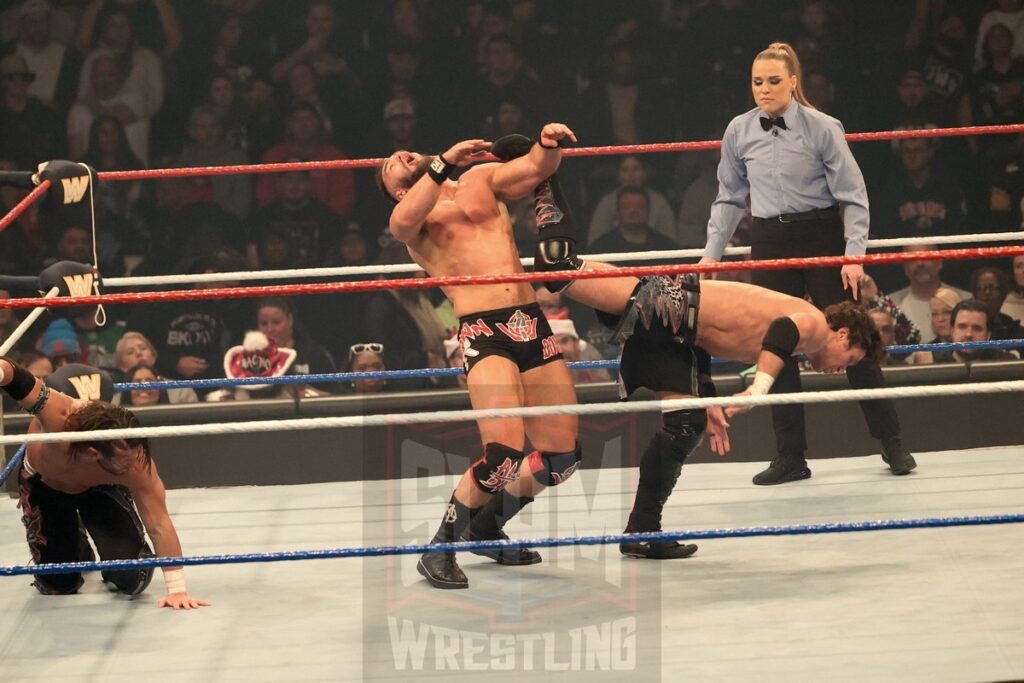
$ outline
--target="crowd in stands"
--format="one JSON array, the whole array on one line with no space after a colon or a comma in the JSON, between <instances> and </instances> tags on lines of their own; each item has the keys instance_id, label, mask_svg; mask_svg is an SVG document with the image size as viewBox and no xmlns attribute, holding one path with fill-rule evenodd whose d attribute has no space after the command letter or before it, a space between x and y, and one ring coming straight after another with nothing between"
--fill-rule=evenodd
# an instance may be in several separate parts
<instances>
[{"instance_id":1,"label":"crowd in stands","mask_svg":"<svg viewBox=\"0 0 1024 683\"><path fill-rule=\"evenodd\" d=\"M1024 0L907 0L903 2L814 0L312 0L23 0L0 11L0 170L30 170L45 159L79 159L102 171L384 157L401 148L433 153L460 139L537 132L545 121L568 122L584 146L717 139L731 118L750 109L750 60L773 39L791 42L804 64L804 88L813 106L840 119L848 132L1024 122ZM460 365L452 308L438 289L257 300L241 299L109 307L102 326L91 309L45 316L18 346L23 363L42 376L65 362L85 362L109 369L121 379L215 378L259 367L279 375ZM389 204L375 189L371 169L101 182L95 194L97 259L103 276L202 273L410 262L407 253L387 232ZM851 146L868 182L873 237L924 237L1021 229L1024 197L1024 134L857 143ZM716 183L717 152L567 158L559 173L576 215L581 251L595 253L702 247ZM921 261L871 268L866 300L882 333L892 343L1024 338L1024 256L1011 261ZM0 234L0 273L32 275L56 260L94 261L92 225L51 225L31 209ZM613 357L591 315L538 292L564 354L571 359ZM443 383L420 380L291 387L304 395L423 388ZM508 206L521 255L531 255L536 238L531 200ZM1002 358L1002 352L917 353L888 359L893 364ZM126 393L131 404L196 401L196 391ZM204 397L225 400L281 395L281 387L219 391ZM0 211L8 212L26 191L2 187ZM0 309L0 339L17 325L19 314ZM606 381L608 373L596 370L579 381ZM748 239L742 225L734 243Z\"/></svg>"}]
</instances>

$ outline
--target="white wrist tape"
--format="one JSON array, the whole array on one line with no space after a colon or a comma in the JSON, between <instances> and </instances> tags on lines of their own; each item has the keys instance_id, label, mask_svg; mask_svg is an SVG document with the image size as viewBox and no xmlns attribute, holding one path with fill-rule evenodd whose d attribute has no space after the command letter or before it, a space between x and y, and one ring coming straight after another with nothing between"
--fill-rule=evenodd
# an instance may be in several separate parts
<instances>
[{"instance_id":1,"label":"white wrist tape","mask_svg":"<svg viewBox=\"0 0 1024 683\"><path fill-rule=\"evenodd\" d=\"M749 389L751 395L757 396L767 394L770 390L774 383L775 377L763 371L757 371L753 381Z\"/></svg>"},{"instance_id":2,"label":"white wrist tape","mask_svg":"<svg viewBox=\"0 0 1024 683\"><path fill-rule=\"evenodd\" d=\"M179 593L187 593L185 578L183 569L175 569L171 570L165 570L163 574L168 594Z\"/></svg>"}]
</instances>

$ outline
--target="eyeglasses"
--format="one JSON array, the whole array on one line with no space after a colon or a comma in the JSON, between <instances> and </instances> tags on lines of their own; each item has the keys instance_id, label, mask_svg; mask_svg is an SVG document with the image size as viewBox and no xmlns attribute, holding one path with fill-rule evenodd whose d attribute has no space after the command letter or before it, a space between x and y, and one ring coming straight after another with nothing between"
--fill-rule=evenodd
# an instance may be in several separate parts
<instances>
[{"instance_id":1,"label":"eyeglasses","mask_svg":"<svg viewBox=\"0 0 1024 683\"><path fill-rule=\"evenodd\" d=\"M1 75L3 79L10 82L15 82L30 83L34 82L36 77L34 73L30 72L12 72Z\"/></svg>"},{"instance_id":2,"label":"eyeglasses","mask_svg":"<svg viewBox=\"0 0 1024 683\"><path fill-rule=\"evenodd\" d=\"M350 361L358 354L366 352L371 352L379 354L382 354L384 350L384 346L382 343L374 342L368 343L360 343L354 344L350 347L348 356Z\"/></svg>"}]
</instances>

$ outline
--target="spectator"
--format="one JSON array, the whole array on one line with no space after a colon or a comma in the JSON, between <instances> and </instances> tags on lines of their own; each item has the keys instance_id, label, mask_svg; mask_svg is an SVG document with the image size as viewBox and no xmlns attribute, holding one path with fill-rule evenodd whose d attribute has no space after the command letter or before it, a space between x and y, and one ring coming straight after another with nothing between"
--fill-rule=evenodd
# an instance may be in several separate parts
<instances>
[{"instance_id":1,"label":"spectator","mask_svg":"<svg viewBox=\"0 0 1024 683\"><path fill-rule=\"evenodd\" d=\"M87 357L70 322L62 317L53 321L45 330L38 343L40 353L49 358L55 370L70 363L87 363Z\"/></svg>"},{"instance_id":2,"label":"spectator","mask_svg":"<svg viewBox=\"0 0 1024 683\"><path fill-rule=\"evenodd\" d=\"M29 94L30 85L37 77L35 73L31 72L25 59L19 54L9 54L0 59L0 86L3 95L0 105L0 145L6 157L13 160L20 169L33 169L42 161L63 156L64 142L60 117L53 108Z\"/></svg>"},{"instance_id":3,"label":"spectator","mask_svg":"<svg viewBox=\"0 0 1024 683\"><path fill-rule=\"evenodd\" d=\"M125 88L124 74L115 59L107 54L98 54L84 71L88 76L90 83L88 94L80 93L79 98L71 108L68 115L68 148L70 157L74 159L83 157L93 120L100 115L110 115L115 117L125 126L125 133L134 154L144 165L148 165L149 153L149 122L144 103L140 95Z\"/></svg>"},{"instance_id":4,"label":"spectator","mask_svg":"<svg viewBox=\"0 0 1024 683\"><path fill-rule=\"evenodd\" d=\"M922 330L906 316L890 297L879 291L873 279L866 275L861 279L862 287L866 287L868 291L862 288L860 293L861 299L866 308L875 309L886 312L893 323L893 337L896 344L917 344L922 342Z\"/></svg>"},{"instance_id":5,"label":"spectator","mask_svg":"<svg viewBox=\"0 0 1024 683\"><path fill-rule=\"evenodd\" d=\"M38 379L43 380L55 371L53 364L47 356L36 352L29 352L20 353L19 363L35 377Z\"/></svg>"},{"instance_id":6,"label":"spectator","mask_svg":"<svg viewBox=\"0 0 1024 683\"><path fill-rule=\"evenodd\" d=\"M39 218L39 201L19 215L7 229L0 232L0 252L7 268L4 272L12 274L38 275L42 261L48 249L48 241ZM29 194L29 190L10 186L0 186L0 210L5 216ZM19 168L9 159L0 158L0 171L25 170Z\"/></svg>"},{"instance_id":7,"label":"spectator","mask_svg":"<svg viewBox=\"0 0 1024 683\"><path fill-rule=\"evenodd\" d=\"M146 406L170 403L167 390L153 388L146 390L133 390L120 392L121 397L120 404L130 406ZM146 383L160 381L161 379L155 369L148 365L138 365L129 369L126 375L126 383Z\"/></svg>"},{"instance_id":8,"label":"spectator","mask_svg":"<svg viewBox=\"0 0 1024 683\"><path fill-rule=\"evenodd\" d=\"M418 121L414 104L411 100L404 97L399 97L388 102L383 109L383 136L375 146L375 150L384 155L389 155L395 151L421 149L425 148L424 141L420 139L417 125Z\"/></svg>"},{"instance_id":9,"label":"spectator","mask_svg":"<svg viewBox=\"0 0 1024 683\"><path fill-rule=\"evenodd\" d=\"M297 375L336 373L336 367L333 359L324 347L315 342L296 318L295 310L288 299L278 297L262 299L257 305L257 323L259 331L265 334L277 347L295 349L296 357L286 374Z\"/></svg>"},{"instance_id":10,"label":"spectator","mask_svg":"<svg viewBox=\"0 0 1024 683\"><path fill-rule=\"evenodd\" d=\"M647 169L642 160L634 154L622 157L619 164L617 176L619 187L605 195L598 201L591 219L587 236L588 243L593 244L596 240L609 233L615 228L619 190L626 187L638 188L647 194L649 210L649 224L654 230L673 242L677 241L675 218L671 207L665 197L659 192L647 187Z\"/></svg>"},{"instance_id":11,"label":"spectator","mask_svg":"<svg viewBox=\"0 0 1024 683\"><path fill-rule=\"evenodd\" d=\"M444 341L444 346L448 367L455 368L465 369L465 359L464 350L461 342L457 334L452 337ZM466 374L462 373L454 376L455 384L459 389L467 389L468 383Z\"/></svg>"},{"instance_id":12,"label":"spectator","mask_svg":"<svg viewBox=\"0 0 1024 683\"><path fill-rule=\"evenodd\" d=\"M123 321L106 319L102 326L96 321L97 311L92 307L75 307L67 310L68 318L74 329L85 354L87 364L93 367L109 370L116 367L116 345L125 332L125 325Z\"/></svg>"},{"instance_id":13,"label":"spectator","mask_svg":"<svg viewBox=\"0 0 1024 683\"><path fill-rule=\"evenodd\" d=\"M260 26L250 19L235 12L228 12L211 18L209 25L215 29L214 34L202 46L210 51L198 68L200 73L205 73L212 69L225 73L244 91L254 86L261 90L271 91L266 66L268 58L259 39Z\"/></svg>"},{"instance_id":14,"label":"spectator","mask_svg":"<svg viewBox=\"0 0 1024 683\"><path fill-rule=\"evenodd\" d=\"M13 333L20 323L15 314L15 309L4 308L6 309L0 309L0 343L6 341ZM0 289L0 300L8 299L12 298L9 290Z\"/></svg>"},{"instance_id":15,"label":"spectator","mask_svg":"<svg viewBox=\"0 0 1024 683\"><path fill-rule=\"evenodd\" d=\"M193 109L189 119L188 134L191 142L185 146L179 162L186 167L224 166L245 164L247 160L241 150L230 145L225 136L224 126L213 107L206 105L201 105ZM242 219L248 215L252 205L252 181L250 176L237 174L206 177L195 177L190 180L190 190L183 204L200 203L214 203L226 212Z\"/></svg>"},{"instance_id":16,"label":"spectator","mask_svg":"<svg viewBox=\"0 0 1024 683\"><path fill-rule=\"evenodd\" d=\"M364 231L358 223L350 222L343 229L339 240L332 244L323 265L330 267L350 267L367 265L371 259L370 246Z\"/></svg>"},{"instance_id":17,"label":"spectator","mask_svg":"<svg viewBox=\"0 0 1024 683\"><path fill-rule=\"evenodd\" d=\"M92 264L92 236L89 230L81 226L75 225L69 225L60 231L56 243L56 251L54 256L44 261L44 265L49 265L58 261L72 261L85 264Z\"/></svg>"},{"instance_id":18,"label":"spectator","mask_svg":"<svg viewBox=\"0 0 1024 683\"><path fill-rule=\"evenodd\" d=\"M983 267L975 270L971 276L971 291L974 299L988 307L990 315L988 329L991 334L991 338L998 340L1024 338L1024 329L1018 321L999 311L1010 289L1010 281L1006 273L996 267Z\"/></svg>"},{"instance_id":19,"label":"spectator","mask_svg":"<svg viewBox=\"0 0 1024 683\"><path fill-rule=\"evenodd\" d=\"M253 225L248 252L250 267L257 269L266 266L260 262L260 244L265 246L268 233L275 233L283 237L287 244L288 256L282 263L279 259L274 267L295 268L305 268L319 266L330 247L338 242L340 236L341 218L320 200L312 195L312 172L296 171L275 174L277 185L276 198L257 212L253 219Z\"/></svg>"},{"instance_id":20,"label":"spectator","mask_svg":"<svg viewBox=\"0 0 1024 683\"><path fill-rule=\"evenodd\" d=\"M299 103L294 106L288 118L285 141L267 150L262 159L262 163L279 163L291 158L301 158L310 161L322 161L348 158L344 152L326 141L322 121L315 108L307 104ZM353 172L347 168L327 171L314 170L309 173L312 196L320 200L340 216L349 216L355 203L355 188ZM261 174L257 180L256 191L257 207L264 207L278 197L277 184L272 174Z\"/></svg>"},{"instance_id":21,"label":"spectator","mask_svg":"<svg viewBox=\"0 0 1024 683\"><path fill-rule=\"evenodd\" d=\"M501 102L510 101L519 103L526 107L529 115L546 99L544 84L540 83L536 74L525 62L517 44L506 34L498 34L491 37L486 44L482 73L473 89L474 95L472 105L466 108L471 118L464 123L469 130L481 130L490 114L498 109Z\"/></svg>"},{"instance_id":22,"label":"spectator","mask_svg":"<svg viewBox=\"0 0 1024 683\"><path fill-rule=\"evenodd\" d=\"M380 342L354 343L348 350L347 371L357 373L382 372L387 369L384 358L385 346ZM352 381L352 387L355 392L361 394L377 393L385 390L386 380L382 379L364 379Z\"/></svg>"},{"instance_id":23,"label":"spectator","mask_svg":"<svg viewBox=\"0 0 1024 683\"><path fill-rule=\"evenodd\" d=\"M288 110L297 103L307 104L314 108L322 121L325 138L339 140L353 134L348 132L359 123L355 117L342 115L346 108L339 105L333 96L337 93L324 92L322 82L315 68L309 62L300 62L292 66L288 74L285 109ZM347 107L348 111L352 112L354 108L350 103ZM350 98L342 98L344 102Z\"/></svg>"},{"instance_id":24,"label":"spectator","mask_svg":"<svg viewBox=\"0 0 1024 683\"><path fill-rule=\"evenodd\" d=\"M710 215L710 208L718 192L717 168L720 160L720 154L718 150L697 151L694 155L696 162L696 176L686 186L682 193L679 205L677 230L678 244L685 248L700 248L706 243L706 231Z\"/></svg>"},{"instance_id":25,"label":"spectator","mask_svg":"<svg viewBox=\"0 0 1024 683\"><path fill-rule=\"evenodd\" d=\"M223 125L225 139L229 146L242 150L247 159L251 158L249 153L250 147L249 114L243 100L239 95L236 80L226 71L215 72L210 79L206 95L206 104L211 107Z\"/></svg>"},{"instance_id":26,"label":"spectator","mask_svg":"<svg viewBox=\"0 0 1024 683\"><path fill-rule=\"evenodd\" d=\"M557 346L566 362L574 362L584 360L601 360L600 354L595 351L585 341L581 340L572 319L548 319ZM606 369L584 369L572 371L576 384L610 381L610 377Z\"/></svg>"},{"instance_id":27,"label":"spectator","mask_svg":"<svg viewBox=\"0 0 1024 683\"><path fill-rule=\"evenodd\" d=\"M617 192L616 207L616 229L600 238L590 245L592 251L599 253L677 249L677 245L668 238L654 230L650 224L650 206L647 191L633 187L623 187Z\"/></svg>"},{"instance_id":28,"label":"spectator","mask_svg":"<svg viewBox=\"0 0 1024 683\"><path fill-rule=\"evenodd\" d=\"M294 65L301 62L307 62L312 65L321 78L335 80L346 86L359 88L360 80L352 68L349 57L353 47L360 44L356 35L348 33L351 29L340 22L334 4L328 0L313 0L308 6L305 22L305 36L297 46L286 48L286 55L271 68L271 77L273 82L280 83L286 79Z\"/></svg>"},{"instance_id":29,"label":"spectator","mask_svg":"<svg viewBox=\"0 0 1024 683\"><path fill-rule=\"evenodd\" d=\"M973 119L979 125L1000 125L1016 123L1024 119L1024 64L1013 57L1014 34L1005 24L995 23L988 30L984 38L982 49L985 65L973 77ZM991 136L981 136L978 141L985 160L990 168L999 168L1015 159L1015 149L1001 139Z\"/></svg>"},{"instance_id":30,"label":"spectator","mask_svg":"<svg viewBox=\"0 0 1024 683\"><path fill-rule=\"evenodd\" d=\"M80 66L73 50L69 50L66 45L54 39L52 28L53 12L48 0L25 0L18 12L18 41L8 50L21 56L27 63L27 70L36 76L28 88L28 95L35 98L52 107L61 115L65 115L75 97Z\"/></svg>"},{"instance_id":31,"label":"spectator","mask_svg":"<svg viewBox=\"0 0 1024 683\"><path fill-rule=\"evenodd\" d=\"M805 73L804 84L805 95L812 106L819 111L834 116L838 115L835 108L836 95L835 84L826 72L810 69Z\"/></svg>"},{"instance_id":32,"label":"spectator","mask_svg":"<svg viewBox=\"0 0 1024 683\"><path fill-rule=\"evenodd\" d=\"M922 73L939 116L939 125L971 125L970 78L973 70L969 47L966 37L967 30L965 20L956 12L949 12L937 18L933 36L929 37L919 51Z\"/></svg>"},{"instance_id":33,"label":"spectator","mask_svg":"<svg viewBox=\"0 0 1024 683\"><path fill-rule=\"evenodd\" d=\"M226 377L230 379L266 378L279 377L286 374L295 360L296 354L294 349L278 346L262 332L251 331L246 333L243 344L230 348L224 356L223 369ZM293 396L306 397L323 395L307 385L271 384L267 385L244 385L220 388L208 394L204 399L211 402L239 400L289 398Z\"/></svg>"},{"instance_id":34,"label":"spectator","mask_svg":"<svg viewBox=\"0 0 1024 683\"><path fill-rule=\"evenodd\" d=\"M909 286L892 293L891 297L894 302L920 330L928 330L931 326L930 301L940 287L947 286L964 299L971 297L968 292L943 283L940 276L943 266L942 260L932 259L904 262L903 267L904 273L910 282ZM934 246L929 245L906 246L903 251L910 252L935 250Z\"/></svg>"},{"instance_id":35,"label":"spectator","mask_svg":"<svg viewBox=\"0 0 1024 683\"><path fill-rule=\"evenodd\" d=\"M951 340L956 343L988 341L992 339L991 327L992 319L991 311L987 305L971 298L958 303L951 312ZM919 355L922 363L972 362L976 361L1015 360L1016 356L1006 351L988 349L990 350L967 350L926 352Z\"/></svg>"},{"instance_id":36,"label":"spectator","mask_svg":"<svg viewBox=\"0 0 1024 683\"><path fill-rule=\"evenodd\" d=\"M993 25L1001 24L1011 29L1014 39L1013 58L1018 59L1024 56L1024 0L997 0L997 8L990 11L983 15L979 24L975 46L974 61L975 71L984 67L984 57L985 39Z\"/></svg>"},{"instance_id":37,"label":"spectator","mask_svg":"<svg viewBox=\"0 0 1024 683\"><path fill-rule=\"evenodd\" d=\"M950 320L952 310L963 298L954 290L948 287L940 287L932 298L930 302L931 330L934 336L928 343L942 343L951 341L952 330Z\"/></svg>"},{"instance_id":38,"label":"spectator","mask_svg":"<svg viewBox=\"0 0 1024 683\"><path fill-rule=\"evenodd\" d=\"M883 196L878 203L879 210L871 223L879 235L889 237L918 237L954 234L963 230L965 212L963 191L954 177L943 168L935 164L935 143L933 139L901 139L898 145L900 166L892 172Z\"/></svg>"},{"instance_id":39,"label":"spectator","mask_svg":"<svg viewBox=\"0 0 1024 683\"><path fill-rule=\"evenodd\" d=\"M437 124L441 123L436 104L437 100L437 87L431 75L424 70L424 59L420 46L403 39L392 39L387 42L386 55L387 72L370 82L373 89L368 93L367 100L372 112L381 111L387 103L397 98L403 98L412 102L414 110L418 111L425 121L433 121ZM434 131L441 134L447 131Z\"/></svg>"},{"instance_id":40,"label":"spectator","mask_svg":"<svg viewBox=\"0 0 1024 683\"><path fill-rule=\"evenodd\" d=\"M112 372L118 381L135 381L129 379L132 368L139 366L156 368L157 352L151 341L139 332L128 331L118 340L115 349L115 368ZM198 401L197 393L191 388L184 387L161 390L168 396L168 402L172 404L187 403L194 403ZM153 373L159 376L159 372L154 369ZM115 396L115 403L119 402Z\"/></svg>"},{"instance_id":41,"label":"spectator","mask_svg":"<svg viewBox=\"0 0 1024 683\"><path fill-rule=\"evenodd\" d=\"M133 96L139 104L138 117L149 119L159 112L164 103L164 72L161 58L152 50L139 44L136 38L136 29L129 12L115 7L102 18L102 35L99 46L88 53L84 60L78 90L79 99L87 99L93 96L99 96L89 75L96 60L101 56L111 57L116 63L124 78L123 91ZM84 33L92 33L87 11L81 26L79 42L84 55L86 50ZM166 0L155 0L159 4L167 5L168 12L173 13Z\"/></svg>"},{"instance_id":42,"label":"spectator","mask_svg":"<svg viewBox=\"0 0 1024 683\"><path fill-rule=\"evenodd\" d=\"M525 115L524 108L520 103L510 100L504 100L498 104L497 109L485 118L482 130L482 134L485 139L495 140L506 135L520 133L525 130L531 130L535 127L533 123L527 121Z\"/></svg>"},{"instance_id":43,"label":"spectator","mask_svg":"<svg viewBox=\"0 0 1024 683\"><path fill-rule=\"evenodd\" d=\"M379 340L388 349L386 353L387 366L392 369L418 369L426 367L446 367L443 340L450 337L424 289L403 289L379 292L370 296L364 306L361 328L364 338ZM403 244L395 243L382 251L377 260L378 264L407 263L411 260Z\"/></svg>"},{"instance_id":44,"label":"spectator","mask_svg":"<svg viewBox=\"0 0 1024 683\"><path fill-rule=\"evenodd\" d=\"M79 20L76 44L79 53L86 54L93 46L97 24L101 29L100 44L112 49L126 49L125 45L131 46L137 40L140 45L151 51L156 50L164 60L171 58L181 45L182 35L178 19L170 0L152 0L144 3L131 0L119 0L112 2L105 0L90 0ZM124 35L126 31L131 32L127 39Z\"/></svg>"},{"instance_id":45,"label":"spectator","mask_svg":"<svg viewBox=\"0 0 1024 683\"><path fill-rule=\"evenodd\" d=\"M988 160L995 168L990 165L985 192L987 204L984 208L984 225L995 231L1019 229L1024 222L1021 211L1024 200L1024 132L1013 138L1013 144L1008 144L1004 141L1000 144L992 144L991 149L983 145L981 150L988 155ZM999 158L1009 158L1005 165L999 166Z\"/></svg>"},{"instance_id":46,"label":"spectator","mask_svg":"<svg viewBox=\"0 0 1024 683\"><path fill-rule=\"evenodd\" d=\"M1009 291L1000 308L1000 312L1019 322L1024 323L1024 255L1018 255L1013 258L1012 263L1012 283L1010 284Z\"/></svg>"},{"instance_id":47,"label":"spectator","mask_svg":"<svg viewBox=\"0 0 1024 683\"><path fill-rule=\"evenodd\" d=\"M869 314L874 324L880 335L883 344L886 348L886 352L883 360L881 364L886 365L893 365L904 364L904 360L905 356L895 357L889 353L888 347L895 345L895 323L891 314L883 308L874 307L869 310Z\"/></svg>"},{"instance_id":48,"label":"spectator","mask_svg":"<svg viewBox=\"0 0 1024 683\"><path fill-rule=\"evenodd\" d=\"M146 205L151 199L147 184L142 181L99 182L94 188L94 195L98 229L104 229L118 243L120 251L127 257L136 257L133 261L136 265L148 250L148 233L149 229ZM82 160L100 172L107 171L136 170L142 168L142 162L132 152L126 137L124 127L116 117L102 114L94 120L90 130L88 147Z\"/></svg>"},{"instance_id":49,"label":"spectator","mask_svg":"<svg viewBox=\"0 0 1024 683\"><path fill-rule=\"evenodd\" d=\"M896 99L890 112L885 120L875 124L894 128L938 128L943 121L942 113L930 93L924 75L922 67L916 64L912 64L904 69L900 76L895 94Z\"/></svg>"},{"instance_id":50,"label":"spectator","mask_svg":"<svg viewBox=\"0 0 1024 683\"><path fill-rule=\"evenodd\" d=\"M799 14L799 22L792 45L799 55L807 71L825 71L829 73L843 73L846 61L850 51L845 35L837 27L837 23L833 19L830 4L825 0L803 0Z\"/></svg>"}]
</instances>

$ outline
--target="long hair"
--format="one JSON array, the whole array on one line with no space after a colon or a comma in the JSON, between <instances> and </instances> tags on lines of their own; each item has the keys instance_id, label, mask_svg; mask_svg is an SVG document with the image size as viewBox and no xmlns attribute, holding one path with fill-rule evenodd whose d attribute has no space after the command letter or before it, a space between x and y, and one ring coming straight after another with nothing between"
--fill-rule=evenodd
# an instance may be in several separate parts
<instances>
[{"instance_id":1,"label":"long hair","mask_svg":"<svg viewBox=\"0 0 1024 683\"><path fill-rule=\"evenodd\" d=\"M120 120L111 115L101 115L96 117L90 127L88 145L83 161L97 168L101 166L102 154L99 148L99 130L104 123L112 123L117 131L118 143L114 170L133 170L142 168L142 163L132 151L127 139L124 127Z\"/></svg>"},{"instance_id":2,"label":"long hair","mask_svg":"<svg viewBox=\"0 0 1024 683\"><path fill-rule=\"evenodd\" d=\"M879 331L865 308L852 302L848 301L826 307L824 313L830 328L834 331L844 327L849 330L849 342L851 347L857 347L864 349L866 358L878 361L885 355L885 349L882 343Z\"/></svg>"},{"instance_id":3,"label":"long hair","mask_svg":"<svg viewBox=\"0 0 1024 683\"><path fill-rule=\"evenodd\" d=\"M125 408L103 401L90 401L69 415L65 422L64 430L77 432L142 427L135 414ZM133 438L129 439L83 441L69 443L69 452L73 457L94 447L105 459L113 458L115 445L128 448L143 447L144 461L147 466L151 466L152 462L147 438Z\"/></svg>"},{"instance_id":4,"label":"long hair","mask_svg":"<svg viewBox=\"0 0 1024 683\"><path fill-rule=\"evenodd\" d=\"M789 74L796 76L796 85L793 96L801 105L814 109L804 94L802 86L803 76L800 61L794 49L786 42L774 42L756 56L754 61L765 60L776 60L784 63Z\"/></svg>"},{"instance_id":5,"label":"long hair","mask_svg":"<svg viewBox=\"0 0 1024 683\"><path fill-rule=\"evenodd\" d=\"M140 364L131 368L126 374L126 382L136 383L135 374L140 370L147 370L159 381L161 380L159 373L153 366L145 364ZM170 402L166 389L160 389L158 392L158 404L169 404ZM132 400L131 391L123 392L121 404L130 406L134 404Z\"/></svg>"}]
</instances>

